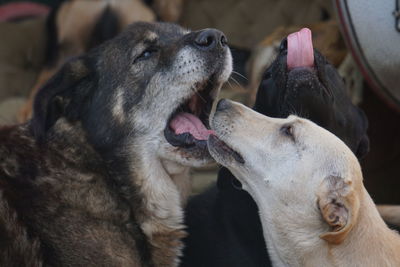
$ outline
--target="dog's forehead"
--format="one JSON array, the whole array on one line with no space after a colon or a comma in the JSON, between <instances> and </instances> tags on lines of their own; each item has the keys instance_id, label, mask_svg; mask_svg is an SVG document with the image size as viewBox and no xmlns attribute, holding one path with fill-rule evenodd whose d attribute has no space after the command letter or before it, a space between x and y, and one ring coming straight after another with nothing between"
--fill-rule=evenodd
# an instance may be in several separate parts
<instances>
[{"instance_id":1,"label":"dog's forehead","mask_svg":"<svg viewBox=\"0 0 400 267\"><path fill-rule=\"evenodd\" d=\"M131 25L127 31L127 34L131 37L131 41L136 42L152 42L156 41L163 42L168 42L176 40L182 37L186 34L190 32L175 24L167 23L136 23Z\"/></svg>"}]
</instances>

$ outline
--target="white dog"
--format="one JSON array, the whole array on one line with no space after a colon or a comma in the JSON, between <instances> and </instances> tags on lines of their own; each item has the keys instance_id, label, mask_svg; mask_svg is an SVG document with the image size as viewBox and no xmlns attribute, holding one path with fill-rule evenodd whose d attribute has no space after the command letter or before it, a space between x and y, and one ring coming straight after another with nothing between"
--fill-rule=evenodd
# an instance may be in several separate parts
<instances>
[{"instance_id":1,"label":"white dog","mask_svg":"<svg viewBox=\"0 0 400 267\"><path fill-rule=\"evenodd\" d=\"M217 136L211 136L208 142L210 153L219 163L229 168L255 200L259 208L264 235L274 266L316 266L320 267L333 266L400 266L400 236L385 225L364 186L360 166L356 158L348 147L334 135L310 121L293 116L283 119L276 119L263 116L240 104L225 100L221 100L218 105L211 124Z\"/></svg>"}]
</instances>

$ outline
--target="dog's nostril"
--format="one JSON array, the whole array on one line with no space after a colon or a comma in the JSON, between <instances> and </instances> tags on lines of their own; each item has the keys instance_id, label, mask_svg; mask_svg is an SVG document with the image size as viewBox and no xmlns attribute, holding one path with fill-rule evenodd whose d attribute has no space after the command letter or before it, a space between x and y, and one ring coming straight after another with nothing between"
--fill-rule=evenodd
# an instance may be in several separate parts
<instances>
[{"instance_id":1,"label":"dog's nostril","mask_svg":"<svg viewBox=\"0 0 400 267\"><path fill-rule=\"evenodd\" d=\"M205 46L209 46L213 44L214 40L215 39L211 36L208 36L207 39L206 39L204 44Z\"/></svg>"},{"instance_id":2,"label":"dog's nostril","mask_svg":"<svg viewBox=\"0 0 400 267\"><path fill-rule=\"evenodd\" d=\"M224 37L226 36L222 34L220 42L223 47L227 46L228 42L226 37Z\"/></svg>"},{"instance_id":3,"label":"dog's nostril","mask_svg":"<svg viewBox=\"0 0 400 267\"><path fill-rule=\"evenodd\" d=\"M213 45L215 42L215 37L212 31L210 30L206 30L199 33L195 40L195 44L199 46L199 47L206 48L213 46Z\"/></svg>"},{"instance_id":4,"label":"dog's nostril","mask_svg":"<svg viewBox=\"0 0 400 267\"><path fill-rule=\"evenodd\" d=\"M215 29L205 29L207 30L203 30L198 33L194 40L195 45L203 50L209 50L214 49L220 47L225 47L227 44L227 40L223 33Z\"/></svg>"},{"instance_id":5,"label":"dog's nostril","mask_svg":"<svg viewBox=\"0 0 400 267\"><path fill-rule=\"evenodd\" d=\"M287 51L287 38L285 37L282 41L280 45L279 50L281 52Z\"/></svg>"}]
</instances>

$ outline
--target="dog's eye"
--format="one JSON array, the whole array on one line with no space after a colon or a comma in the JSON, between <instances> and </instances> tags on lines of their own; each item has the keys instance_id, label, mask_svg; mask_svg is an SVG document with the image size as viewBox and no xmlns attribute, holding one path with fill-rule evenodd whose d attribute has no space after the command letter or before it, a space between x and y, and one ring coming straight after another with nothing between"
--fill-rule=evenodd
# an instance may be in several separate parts
<instances>
[{"instance_id":1,"label":"dog's eye","mask_svg":"<svg viewBox=\"0 0 400 267\"><path fill-rule=\"evenodd\" d=\"M286 136L293 138L294 136L294 132L293 125L289 124L282 126L280 130L281 133Z\"/></svg>"},{"instance_id":2,"label":"dog's eye","mask_svg":"<svg viewBox=\"0 0 400 267\"><path fill-rule=\"evenodd\" d=\"M153 55L158 51L155 49L148 49L144 51L143 50L142 54L140 54L135 60L135 64L138 61L150 59L149 58Z\"/></svg>"}]
</instances>

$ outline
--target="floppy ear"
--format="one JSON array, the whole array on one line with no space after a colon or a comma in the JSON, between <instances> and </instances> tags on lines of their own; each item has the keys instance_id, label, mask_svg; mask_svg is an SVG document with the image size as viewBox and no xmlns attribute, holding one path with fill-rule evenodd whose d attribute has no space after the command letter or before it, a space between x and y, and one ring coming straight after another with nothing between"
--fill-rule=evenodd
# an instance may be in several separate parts
<instances>
[{"instance_id":1,"label":"floppy ear","mask_svg":"<svg viewBox=\"0 0 400 267\"><path fill-rule=\"evenodd\" d=\"M60 117L66 116L65 112L71 104L79 101L83 101L90 89L90 81L93 71L89 65L89 61L82 57L71 60L65 64L39 91L35 99L33 109L34 114L31 123L31 128L36 139L40 142L45 138L47 132ZM76 116L77 112L75 109L72 115Z\"/></svg>"},{"instance_id":2,"label":"floppy ear","mask_svg":"<svg viewBox=\"0 0 400 267\"><path fill-rule=\"evenodd\" d=\"M320 235L321 238L330 243L339 244L344 240L354 225L357 219L360 203L354 192L352 182L343 178L335 176L328 176L323 181L320 186L319 190L317 194L318 198L318 206L321 212L323 218L330 228L330 231L327 232Z\"/></svg>"}]
</instances>

